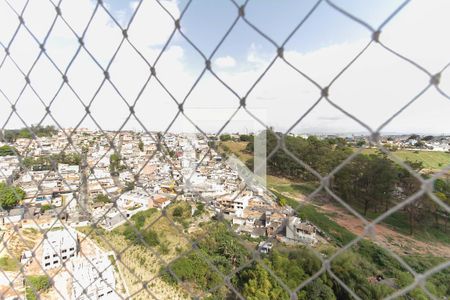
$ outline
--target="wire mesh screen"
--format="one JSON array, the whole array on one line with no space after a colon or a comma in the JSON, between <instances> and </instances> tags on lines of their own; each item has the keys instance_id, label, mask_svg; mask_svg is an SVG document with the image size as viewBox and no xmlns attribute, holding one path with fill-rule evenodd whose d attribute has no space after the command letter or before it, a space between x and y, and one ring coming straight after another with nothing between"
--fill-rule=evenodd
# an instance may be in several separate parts
<instances>
[{"instance_id":1,"label":"wire mesh screen","mask_svg":"<svg viewBox=\"0 0 450 300\"><path fill-rule=\"evenodd\" d=\"M391 122L403 114L427 92L434 90L445 103L450 97L440 84L450 63L432 72L383 42L383 32L408 5L409 0L401 3L376 27L331 1L316 1L279 42L246 17L254 9L258 9L258 1L228 1L234 12L229 25L208 53L201 49L182 24L195 2L188 0L177 13L166 1L134 1L129 21L112 12L107 1L92 1L84 21L73 20L65 9L88 9L69 0L15 1L4 0L2 9L15 29L3 35L0 91L1 95L3 156L1 162L2 194L1 299L182 299L189 298L310 299L431 298L449 297L448 282L430 288L429 281L450 268L448 248L441 248L441 258L428 268L413 266L398 250L378 242L378 226L406 209L411 217L425 209L424 202L433 207L436 217L446 224L450 213L447 191L437 192L436 180L447 177L450 165L441 164L427 177L411 164L398 157L383 140L381 133ZM386 115L381 125L373 127L333 99L333 89L373 47L379 47L385 55L411 67L410 72L423 76L419 90L392 114ZM366 31L368 40L326 84L322 84L286 55L288 43L293 40L322 6ZM241 170L230 164L220 138L239 114L244 114L266 134L262 161L254 158L254 173L290 161L299 171L292 175L316 183L299 199L292 199L295 192L266 187L259 181L247 180ZM346 171L368 147L394 163L410 181L409 195L403 189L401 200L393 201L372 215L363 208L354 206L337 185L342 184L335 176ZM334 162L332 169L323 169L317 162L325 159L318 148L316 157L306 158L290 142L291 134L323 102L364 128L366 141ZM274 67L279 64L289 69L292 82L307 81L318 95L308 108L282 107L295 113L295 121L283 132L275 132L270 123L248 105L248 100L265 79ZM213 61L231 35L241 35L235 26L239 23L270 45L272 52L268 62L247 87L237 89L218 71ZM222 121L214 119L216 131L207 130L185 109L206 77L228 93L231 107ZM182 92L173 92L162 75L178 71L158 68L173 39L181 40L192 48L200 65L198 76L188 82L178 82L187 88ZM148 27L154 26L160 16L171 20L170 30L164 34L159 48L145 45L145 30L139 37L133 27L143 6L152 2L152 12L148 17ZM161 111L165 116L164 129L156 131L148 125L141 103L154 101L146 92L160 90L175 108L174 113ZM334 221L324 221L323 216L306 214L314 208L308 203L324 199L340 208L338 218L355 220L360 232L341 232ZM372 286L375 292L354 284L351 273L371 266L357 263L349 256L356 251L372 251L382 248L378 258L370 256L385 272L366 269L371 275L361 279ZM47 44L55 30L64 30L77 45L72 49L63 49L71 56L63 63ZM110 120L117 130L105 129L95 112L100 109L109 114L110 102L97 102L104 96L116 99L124 117ZM81 57L90 63L90 68L81 69L82 76L100 75L88 87L77 85L73 70L81 66ZM126 47L137 64L119 76L114 68ZM90 35L99 17L105 19L120 38L100 33L94 41ZM73 117L68 97L83 111L72 128L67 128L64 118ZM190 134L172 134L173 127L182 118L192 130ZM33 76L44 60L51 68L46 79ZM49 8L37 24L33 23L35 5ZM216 178L222 187L198 184L202 180ZM36 51L20 48L22 38L32 42ZM89 48L92 43L104 44L106 54ZM363 199L367 193L377 193L365 184L358 197ZM16 53L29 51L26 62L18 61ZM23 128L20 132L8 130L14 120ZM49 82L44 88L34 87L34 80ZM373 165L374 177L388 177ZM214 103L215 89L211 88L206 96ZM37 123L27 119L30 113L41 117ZM296 255L282 256L293 249L301 249ZM67 104L64 114L55 114L56 106L61 110ZM37 103L36 110L30 111L30 101ZM92 130L83 129L85 122L90 122ZM11 92L10 86L20 86L19 90ZM126 129L134 121L135 131ZM349 174L351 185L359 187ZM394 264L398 272L388 271ZM145 77L138 81L137 72ZM135 85L122 85L131 80ZM448 230L443 235L448 241Z\"/></svg>"}]
</instances>

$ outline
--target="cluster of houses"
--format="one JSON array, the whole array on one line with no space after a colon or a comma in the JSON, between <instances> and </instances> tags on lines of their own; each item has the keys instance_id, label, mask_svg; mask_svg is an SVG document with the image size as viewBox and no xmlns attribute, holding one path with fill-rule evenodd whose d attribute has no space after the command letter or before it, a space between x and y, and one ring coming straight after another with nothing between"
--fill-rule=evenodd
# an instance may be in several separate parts
<instances>
[{"instance_id":1,"label":"cluster of houses","mask_svg":"<svg viewBox=\"0 0 450 300\"><path fill-rule=\"evenodd\" d=\"M413 151L417 150L426 151L450 152L450 136L446 135L437 136L412 134L410 135L383 135L380 139L380 143L385 147L391 150L408 150ZM368 145L369 141L367 136L353 136L345 136L345 138L349 143L357 146Z\"/></svg>"},{"instance_id":2,"label":"cluster of houses","mask_svg":"<svg viewBox=\"0 0 450 300\"><path fill-rule=\"evenodd\" d=\"M25 197L18 207L0 213L0 224L10 229L12 225L41 230L59 227L65 229L48 231L45 236L39 261L43 270L49 271L64 267L69 269L76 279L70 283L72 299L116 299L114 272L108 259L102 252L88 258L81 254L77 233L74 228L94 223L109 231L124 223L136 213L151 208L164 209L175 201L203 202L211 215L219 215L230 221L236 233L264 239L272 236L286 243L300 243L313 245L317 243L315 226L294 216L292 209L278 204L275 196L263 188L256 186L248 186L239 171L209 147L207 137L195 134L148 134L133 132L98 132L78 129L75 133L65 129L52 137L44 137L38 144L35 140L19 139L12 145L22 155L32 158L26 168L20 167L16 156L0 156L0 180L20 187L25 193ZM34 259L31 251L24 251L21 261L26 266ZM51 157L62 160L53 162L49 168L39 158ZM272 247L270 243L262 245L260 252L267 253ZM59 153L63 152L76 160L64 160ZM104 270L100 275L96 273L97 269ZM70 144L66 138L71 135Z\"/></svg>"},{"instance_id":3,"label":"cluster of houses","mask_svg":"<svg viewBox=\"0 0 450 300\"><path fill-rule=\"evenodd\" d=\"M23 189L26 195L22 205L0 216L4 223L15 223L22 222L25 226L45 228L54 218L72 225L94 222L110 230L120 225L137 212L154 207L163 209L174 200L196 201L200 199L207 201L211 207L231 220L237 227L237 232L262 237L278 231L279 226L286 227L286 221L292 213L276 204L275 197L262 189L247 189L245 193L237 195L242 189L243 181L238 171L224 161L221 156L208 146L208 141L204 136L196 134L174 134L168 133L162 137L156 133L145 134L130 131L116 132L102 132L79 129L73 133L69 128L51 137L41 138L39 142L27 139L17 139L13 145L19 152L28 157L35 158L57 155L63 151L67 155L77 156L80 163L56 162L52 169L46 170L39 169L39 160L29 168L18 168L18 162L15 156L0 158L0 165L5 175L14 174L13 183ZM71 137L68 144L67 136Z\"/></svg>"}]
</instances>

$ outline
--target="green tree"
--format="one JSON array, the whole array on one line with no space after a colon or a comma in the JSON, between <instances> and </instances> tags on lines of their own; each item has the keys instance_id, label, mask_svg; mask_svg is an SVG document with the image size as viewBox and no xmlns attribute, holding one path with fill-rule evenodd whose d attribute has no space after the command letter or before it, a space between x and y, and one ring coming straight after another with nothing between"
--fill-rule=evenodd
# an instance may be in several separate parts
<instances>
[{"instance_id":1,"label":"green tree","mask_svg":"<svg viewBox=\"0 0 450 300\"><path fill-rule=\"evenodd\" d=\"M407 170L400 166L398 175L399 181L399 186L403 192L406 197L410 196L419 190L422 183L416 178ZM411 236L414 233L415 225L420 216L425 212L423 208L425 201L423 196L418 198L404 207L404 209L408 216L408 220L410 228L410 232ZM416 162L406 160L405 163L411 167L415 172L419 173L423 168L423 163L419 161L414 161Z\"/></svg>"},{"instance_id":2,"label":"green tree","mask_svg":"<svg viewBox=\"0 0 450 300\"><path fill-rule=\"evenodd\" d=\"M183 208L179 206L175 208L172 213L173 217L181 217L183 214Z\"/></svg>"},{"instance_id":3,"label":"green tree","mask_svg":"<svg viewBox=\"0 0 450 300\"><path fill-rule=\"evenodd\" d=\"M103 194L101 194L97 195L94 199L94 202L97 203L107 203L111 202L111 200L108 196Z\"/></svg>"},{"instance_id":4,"label":"green tree","mask_svg":"<svg viewBox=\"0 0 450 300\"><path fill-rule=\"evenodd\" d=\"M205 204L201 202L200 202L196 204L196 209L193 216L195 216L193 217L199 216L203 214L205 210Z\"/></svg>"},{"instance_id":5,"label":"green tree","mask_svg":"<svg viewBox=\"0 0 450 300\"><path fill-rule=\"evenodd\" d=\"M144 144L142 140L139 140L138 147L141 152L145 151L144 150Z\"/></svg>"},{"instance_id":6,"label":"green tree","mask_svg":"<svg viewBox=\"0 0 450 300\"><path fill-rule=\"evenodd\" d=\"M119 154L115 153L114 153L110 155L110 163L109 167L111 175L116 176L117 176L119 172L121 169L121 158Z\"/></svg>"},{"instance_id":7,"label":"green tree","mask_svg":"<svg viewBox=\"0 0 450 300\"><path fill-rule=\"evenodd\" d=\"M15 148L7 145L5 145L0 147L0 156L11 156L16 155L17 151Z\"/></svg>"},{"instance_id":8,"label":"green tree","mask_svg":"<svg viewBox=\"0 0 450 300\"><path fill-rule=\"evenodd\" d=\"M231 136L228 134L224 134L220 135L220 140L223 141L227 141L231 140Z\"/></svg>"},{"instance_id":9,"label":"green tree","mask_svg":"<svg viewBox=\"0 0 450 300\"><path fill-rule=\"evenodd\" d=\"M239 140L245 142L249 142L253 140L253 137L254 136L250 135L243 134L239 136Z\"/></svg>"},{"instance_id":10,"label":"green tree","mask_svg":"<svg viewBox=\"0 0 450 300\"><path fill-rule=\"evenodd\" d=\"M245 282L242 289L242 294L245 299L254 300L260 300L283 299L288 300L290 298L286 291L273 279L271 278L269 273L261 265L257 264L254 268L244 269L239 275L241 280Z\"/></svg>"},{"instance_id":11,"label":"green tree","mask_svg":"<svg viewBox=\"0 0 450 300\"><path fill-rule=\"evenodd\" d=\"M306 139L295 136L285 136L285 147L295 156L317 171L321 174L327 174L333 170L339 163L349 156L354 151L341 139L318 139L317 137L311 136ZM272 175L285 177L296 180L302 179L305 180L317 180L317 178L283 151L276 151L274 155L267 162L267 168L268 174ZM260 134L266 134L266 138L267 156L277 147L281 134L269 130ZM246 151L252 153L254 150L254 141L252 140L246 145ZM249 168L253 169L253 161L251 160L246 164Z\"/></svg>"},{"instance_id":12,"label":"green tree","mask_svg":"<svg viewBox=\"0 0 450 300\"><path fill-rule=\"evenodd\" d=\"M332 300L336 299L336 297L332 288L324 283L322 279L319 277L311 283L306 286L304 290L301 291L298 296L298 299L302 300L315 299L328 300Z\"/></svg>"},{"instance_id":13,"label":"green tree","mask_svg":"<svg viewBox=\"0 0 450 300\"><path fill-rule=\"evenodd\" d=\"M389 204L396 182L396 169L392 161L385 157L373 154L369 155L359 154L356 157L335 175L333 183L334 188L342 198L357 205L362 208L364 215L367 215L368 209L378 209L383 206L385 211L389 208Z\"/></svg>"},{"instance_id":14,"label":"green tree","mask_svg":"<svg viewBox=\"0 0 450 300\"><path fill-rule=\"evenodd\" d=\"M4 209L8 210L12 208L18 204L21 200L23 200L26 194L21 188L9 185L7 185L4 183L0 183L0 206Z\"/></svg>"}]
</instances>

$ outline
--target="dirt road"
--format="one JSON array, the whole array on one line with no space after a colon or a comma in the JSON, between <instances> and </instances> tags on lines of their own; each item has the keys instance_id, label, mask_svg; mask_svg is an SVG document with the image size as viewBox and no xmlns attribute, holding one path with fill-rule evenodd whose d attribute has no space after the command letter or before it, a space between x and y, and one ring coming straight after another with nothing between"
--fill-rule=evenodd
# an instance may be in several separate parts
<instances>
[{"instance_id":1,"label":"dirt road","mask_svg":"<svg viewBox=\"0 0 450 300\"><path fill-rule=\"evenodd\" d=\"M431 254L435 256L447 257L450 258L450 245L435 242L431 243L427 243L413 238L409 236L399 233L385 225L381 224L382 225L376 225L374 242L381 246L389 249L400 255L411 254ZM315 206L320 211L326 214L331 219L344 228L357 235L363 234L364 230L364 225L361 220L344 209L333 204L329 203L320 206L312 203L304 197L300 195L293 195L289 193L281 193L300 202L306 202Z\"/></svg>"}]
</instances>

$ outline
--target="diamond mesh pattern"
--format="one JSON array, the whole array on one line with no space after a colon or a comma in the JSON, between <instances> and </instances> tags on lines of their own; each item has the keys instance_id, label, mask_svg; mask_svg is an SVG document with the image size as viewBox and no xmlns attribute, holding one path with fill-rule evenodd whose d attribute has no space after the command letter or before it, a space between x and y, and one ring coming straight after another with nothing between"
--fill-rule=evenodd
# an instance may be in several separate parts
<instances>
[{"instance_id":1,"label":"diamond mesh pattern","mask_svg":"<svg viewBox=\"0 0 450 300\"><path fill-rule=\"evenodd\" d=\"M247 262L229 274L223 274L207 256L202 255L202 259L221 279L222 283L209 291L214 291L224 285L240 299L245 299L232 283L233 276L256 262L266 269L292 298L296 299L297 293L323 273L327 273L335 280L355 299L361 298L333 272L332 261L364 238L373 235L375 225L425 194L449 214L450 207L432 193L433 182L450 170L450 165L426 180L379 143L380 132L393 120L419 99L428 89L435 89L442 97L450 100L450 96L440 87L440 76L450 65L445 65L436 75L383 42L382 31L407 5L409 1L405 1L376 28L331 1L317 1L280 44L276 42L247 18L246 13L249 0L242 5L230 0L236 11L235 17L211 53L205 53L196 45L182 26L182 21L192 2L188 1L178 17L172 14L161 1L155 0L162 14L167 15L173 22L173 30L156 58L152 62L143 54L143 50L129 36L129 30L144 1L139 0L128 23L124 24L113 15L106 4L99 0L95 4L91 15L81 30L65 18L62 3L69 0L47 1L55 9L45 36L34 33L27 24L27 14L31 1L26 1L23 7L19 10L7 0L10 14L18 18L18 25L8 42L0 44L4 51L0 64L0 70L10 63L23 78L23 87L14 99L0 89L3 100L2 109L9 110L9 117L1 121L3 131L12 118L18 118L32 136L22 155L15 153L19 161L18 172L31 172L24 162L33 143L42 150L41 139L33 131L33 127L22 117L18 107L26 91L31 92L42 105L45 112L38 125L49 119L63 132L66 143L61 153L69 149L82 157L82 151L72 140L84 120L91 120L108 141L109 149L88 169L87 176L100 182L93 169L111 152L118 154L120 150L120 132L131 119L136 120L142 130L150 136L157 145L157 149L139 169L123 162L124 168L132 175L134 184L142 188L150 197L151 193L142 184L139 175L156 155L174 167L166 145L165 138L175 122L183 117L208 140L212 138L184 112L184 106L206 74L210 74L237 99L234 111L216 133L212 139L218 138L238 112L247 114L263 127L269 129L269 125L256 116L246 105L247 99L277 61L283 63L294 71L298 76L314 85L320 95L309 109L302 113L283 135L277 136L278 142L274 150L266 156L269 161L278 151L284 151L289 157L311 173L320 181L320 186L308 196L312 198L320 192L328 194L364 224L364 233L342 247L326 259L311 247L307 246L322 263L321 268L312 276L292 289L269 268L261 258L258 250L252 252ZM362 150L356 151L325 176L294 155L285 145L285 137L314 110L317 105L324 101L366 129L370 135L372 143L415 177L422 184L419 190L372 221L368 220L332 191L329 185L330 178L356 157ZM375 130L335 102L329 90L373 44L378 44L389 54L426 75L430 80L423 83L423 89ZM329 7L366 29L371 36L370 40L327 85L321 85L284 56L285 46L321 5ZM264 70L243 94L238 93L214 70L211 61L240 20L274 47L274 56ZM195 252L205 236L189 235L178 226L164 208L161 215L145 228L138 228L118 209L126 224L190 296L199 297L192 287L186 286L171 268L171 262ZM158 74L159 61L177 33L199 54L204 63L203 68L184 97L176 97L165 84ZM150 82L161 87L178 108L165 131L159 136L153 135L135 113L137 103L141 100L144 91L150 87ZM116 84L110 72L118 54L124 45L131 47L135 55L149 71L135 98L126 97ZM145 293L147 298L158 299L152 285L159 277L144 280L123 260L132 243L123 247L111 243L98 226L102 218L92 221L87 232L81 235L80 243L89 242L94 234L100 240L96 241L108 246L112 251L121 274L126 271L138 282L142 283L141 288L130 293L128 289L117 294L122 298L132 298L141 293ZM107 15L122 35L109 60L105 62L98 58L85 42L92 24L100 13ZM108 84L129 112L114 134L105 131L90 111L99 94ZM158 222L167 222L188 245L189 249L168 261L164 255L150 246L141 234ZM82 52L87 56L103 76L92 97L84 97L72 83L69 74ZM57 22L61 22L79 43L67 66L61 67L46 49L46 44ZM68 89L86 112L71 131L64 131L52 109L64 89ZM31 74L41 60L48 60L60 77L57 88L52 97L44 97L34 88ZM418 273L390 249L386 249L400 264L414 276L414 282L391 295L388 299L399 297L420 286L431 299L437 298L424 286L427 278L450 266L450 260L442 263L423 273ZM36 57L30 57L31 65L23 67L14 59L14 44L20 33L33 40L39 50ZM66 186L71 187L56 167L57 162L52 159L52 168L40 179L31 178L37 189L36 196L40 194L42 184L47 177L56 174ZM78 200L74 197L63 209L49 228L43 228L33 219L34 225L44 233L58 227L68 228L65 222L61 222L65 209ZM14 287L14 282L27 275L22 267L14 278L9 278L4 271L0 270L9 281L11 290L19 297L19 293ZM102 191L114 200L114 205L105 212L104 216L117 207L116 201L124 192L119 195L114 195L100 184ZM82 251L81 254L100 275L107 269L99 269ZM64 299L68 298L67 292L58 290L52 280L58 298ZM11 254L7 244L11 238L2 241L4 250ZM15 234L26 244L18 228L14 227ZM66 271L74 277L64 263L58 270ZM43 272L52 279L54 275L41 267ZM34 294L39 298L39 292L31 285ZM276 231L266 242L275 240ZM80 206L89 217L90 213L85 207ZM245 192L245 185L235 197ZM40 259L32 249L34 260ZM211 148L198 165L211 153ZM192 178L192 174L184 178L187 182ZM182 193L177 192L175 201ZM209 200L201 199L206 205ZM44 237L37 246L44 242ZM73 278L76 285L78 278ZM229 226L230 233L235 234ZM242 239L236 234L236 239ZM79 191L70 189L74 193Z\"/></svg>"}]
</instances>

